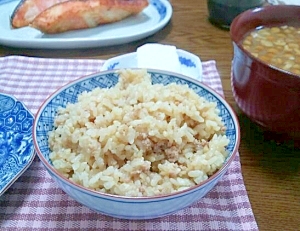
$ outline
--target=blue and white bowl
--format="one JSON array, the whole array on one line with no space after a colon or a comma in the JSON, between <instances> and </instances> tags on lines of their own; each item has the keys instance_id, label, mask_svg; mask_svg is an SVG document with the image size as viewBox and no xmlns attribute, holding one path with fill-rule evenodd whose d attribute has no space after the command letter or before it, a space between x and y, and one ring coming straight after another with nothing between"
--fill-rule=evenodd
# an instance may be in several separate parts
<instances>
[{"instance_id":1,"label":"blue and white bowl","mask_svg":"<svg viewBox=\"0 0 300 231\"><path fill-rule=\"evenodd\" d=\"M0 196L12 185L31 164L35 156L35 154L32 136L32 130L34 118L30 111L29 111L24 104L12 96L6 94L0 93Z\"/></svg>"},{"instance_id":2,"label":"blue and white bowl","mask_svg":"<svg viewBox=\"0 0 300 231\"><path fill-rule=\"evenodd\" d=\"M180 74L182 74L189 77L197 79L198 81L202 81L203 77L202 71L203 73L202 63L199 57L194 54L187 51L181 49L177 49L177 54L180 66ZM137 52L134 52L130 53L114 57L105 61L104 65L102 66L101 71L111 70L115 69L132 68L138 68ZM158 69L162 68L156 67L154 68Z\"/></svg>"},{"instance_id":3,"label":"blue and white bowl","mask_svg":"<svg viewBox=\"0 0 300 231\"><path fill-rule=\"evenodd\" d=\"M227 128L226 134L230 141L227 147L229 154L222 168L213 175L207 180L198 185L183 191L163 196L143 197L129 197L113 195L94 191L83 187L72 182L61 175L53 166L49 157L50 152L48 144L48 132L53 129L54 118L59 107L65 107L68 102L73 103L77 102L77 96L84 91L90 91L97 87L109 88L115 85L118 81L118 75L114 70L102 72L73 81L52 94L41 106L36 116L33 130L34 144L38 155L44 165L50 174L60 187L64 191L75 200L91 209L106 215L119 218L130 219L148 219L160 217L171 214L192 204L204 196L213 188L226 172L237 153L240 139L240 133L239 124L234 112L225 100L220 95L198 81L181 75L169 72L149 69L148 71L151 75L153 83L159 83L168 84L174 82L181 84L186 84L198 94L210 101L217 102L217 106L220 110L220 115Z\"/></svg>"}]
</instances>

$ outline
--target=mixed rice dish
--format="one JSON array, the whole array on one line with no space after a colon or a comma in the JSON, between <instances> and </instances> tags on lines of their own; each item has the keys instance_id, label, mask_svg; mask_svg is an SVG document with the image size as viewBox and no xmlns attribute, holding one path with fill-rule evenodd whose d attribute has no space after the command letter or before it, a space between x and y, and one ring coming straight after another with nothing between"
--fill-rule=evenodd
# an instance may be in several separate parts
<instances>
[{"instance_id":1,"label":"mixed rice dish","mask_svg":"<svg viewBox=\"0 0 300 231\"><path fill-rule=\"evenodd\" d=\"M50 159L57 170L71 181L90 189L116 195L138 197L163 195L187 189L204 181L221 168L228 154L226 150L229 140L225 134L225 128L215 103L206 101L186 85L172 83L165 86L161 84L152 84L150 74L145 70L128 70L120 71L119 81L113 88L97 88L89 92L83 92L78 97L78 102L69 104L64 108L59 109L55 118L54 129L49 132Z\"/></svg>"}]
</instances>

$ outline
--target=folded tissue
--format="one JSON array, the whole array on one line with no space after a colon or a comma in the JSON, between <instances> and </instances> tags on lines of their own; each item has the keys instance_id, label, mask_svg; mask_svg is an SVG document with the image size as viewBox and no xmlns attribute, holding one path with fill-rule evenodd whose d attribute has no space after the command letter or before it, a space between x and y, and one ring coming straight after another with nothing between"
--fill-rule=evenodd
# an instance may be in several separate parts
<instances>
[{"instance_id":1,"label":"folded tissue","mask_svg":"<svg viewBox=\"0 0 300 231\"><path fill-rule=\"evenodd\" d=\"M153 44L146 44L142 46L137 48L137 64L138 68L147 68L158 69L179 73L181 73L181 69L176 47L171 45Z\"/></svg>"}]
</instances>

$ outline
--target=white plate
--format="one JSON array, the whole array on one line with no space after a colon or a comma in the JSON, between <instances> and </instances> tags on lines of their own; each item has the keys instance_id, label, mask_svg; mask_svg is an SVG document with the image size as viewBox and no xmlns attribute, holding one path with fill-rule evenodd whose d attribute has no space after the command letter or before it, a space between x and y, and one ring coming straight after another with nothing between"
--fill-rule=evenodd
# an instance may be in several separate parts
<instances>
[{"instance_id":1,"label":"white plate","mask_svg":"<svg viewBox=\"0 0 300 231\"><path fill-rule=\"evenodd\" d=\"M61 49L78 48L99 47L122 44L138 40L154 34L165 26L169 21L172 15L172 8L170 3L166 0L149 0L150 5L139 14L115 23L104 25L94 28L68 32L52 35L46 35L35 29L30 27L25 27L17 29L12 29L10 25L10 18L13 11L19 2L19 0L17 1L0 0L0 44L13 47L34 48Z\"/></svg>"},{"instance_id":2,"label":"white plate","mask_svg":"<svg viewBox=\"0 0 300 231\"><path fill-rule=\"evenodd\" d=\"M202 65L201 61L199 57L191 53L184 50L178 49L177 48L177 52L180 64L180 68L181 74L185 75L192 78L199 80L197 81L202 81ZM130 68L136 68L138 67L137 62L137 56L136 52L132 52L134 53L131 53L115 57L107 60L104 64L101 69L102 71L115 69ZM158 68L156 69L160 69L162 68Z\"/></svg>"}]
</instances>

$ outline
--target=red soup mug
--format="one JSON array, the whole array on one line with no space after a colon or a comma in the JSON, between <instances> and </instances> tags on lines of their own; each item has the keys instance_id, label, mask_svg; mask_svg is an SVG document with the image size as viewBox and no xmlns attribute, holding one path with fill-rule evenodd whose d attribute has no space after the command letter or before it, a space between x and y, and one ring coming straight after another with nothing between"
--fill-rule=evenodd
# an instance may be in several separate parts
<instances>
[{"instance_id":1,"label":"red soup mug","mask_svg":"<svg viewBox=\"0 0 300 231\"><path fill-rule=\"evenodd\" d=\"M258 59L252 55L242 47L242 42L246 35L258 28L264 27L288 25L295 26L300 28L300 6L277 5L275 6L266 6L245 11L236 17L233 21L230 28L230 35L233 43L234 53L232 64L232 72L231 81L233 94L236 102L241 111L249 117L253 121L261 126L266 130L274 132L287 134L287 137L291 137L296 140L300 140L300 76L275 67Z\"/></svg>"}]
</instances>

